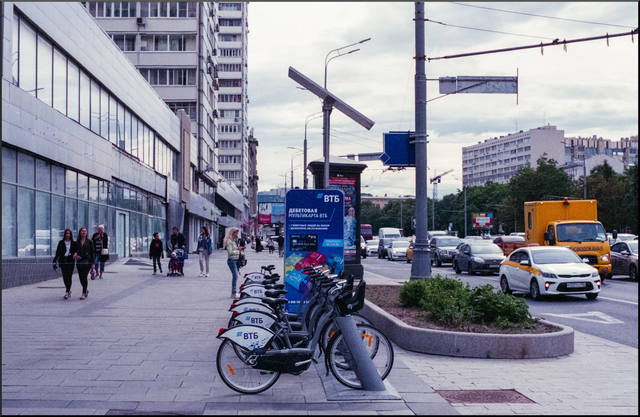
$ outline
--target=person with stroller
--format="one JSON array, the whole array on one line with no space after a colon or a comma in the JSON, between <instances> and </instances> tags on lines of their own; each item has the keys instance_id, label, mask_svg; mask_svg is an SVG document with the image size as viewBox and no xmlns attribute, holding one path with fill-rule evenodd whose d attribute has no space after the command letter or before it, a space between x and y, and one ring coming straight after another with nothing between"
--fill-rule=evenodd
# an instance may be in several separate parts
<instances>
[{"instance_id":1,"label":"person with stroller","mask_svg":"<svg viewBox=\"0 0 640 417\"><path fill-rule=\"evenodd\" d=\"M149 256L151 260L152 258L153 264L153 275L157 274L156 273L156 263L160 273L163 273L160 258L164 258L163 244L161 239L159 237L159 233L155 232L153 235L153 239L150 244L149 251Z\"/></svg>"},{"instance_id":2,"label":"person with stroller","mask_svg":"<svg viewBox=\"0 0 640 417\"><path fill-rule=\"evenodd\" d=\"M179 271L180 275L184 276L183 270L184 262L185 238L183 234L179 232L178 227L174 226L172 229L172 234L170 237L170 255L173 255L174 250L176 253L176 257L179 263Z\"/></svg>"}]
</instances>

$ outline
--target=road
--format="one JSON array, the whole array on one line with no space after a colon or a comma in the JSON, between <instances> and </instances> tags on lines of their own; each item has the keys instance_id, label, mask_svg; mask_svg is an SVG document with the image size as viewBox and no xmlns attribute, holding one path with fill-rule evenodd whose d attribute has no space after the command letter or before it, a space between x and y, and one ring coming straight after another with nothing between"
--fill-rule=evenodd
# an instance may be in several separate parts
<instances>
[{"instance_id":1,"label":"road","mask_svg":"<svg viewBox=\"0 0 640 417\"><path fill-rule=\"evenodd\" d=\"M516 294L517 297L523 297L528 305L532 315L569 326L579 331L636 348L638 347L638 281L630 281L627 277L617 276L612 279L605 281L598 298L593 301L588 301L585 296L570 296L548 297L538 301L533 301L524 294ZM365 271L365 279L367 274L375 274L396 280L400 282L408 280L412 266L404 261L396 261L392 262L385 259L379 259L374 255L361 260ZM472 287L487 284L499 290L499 280L497 275L479 275L469 276L466 272L456 275L450 265L446 264L442 267L433 267L433 273L458 279L465 283L469 283Z\"/></svg>"}]
</instances>

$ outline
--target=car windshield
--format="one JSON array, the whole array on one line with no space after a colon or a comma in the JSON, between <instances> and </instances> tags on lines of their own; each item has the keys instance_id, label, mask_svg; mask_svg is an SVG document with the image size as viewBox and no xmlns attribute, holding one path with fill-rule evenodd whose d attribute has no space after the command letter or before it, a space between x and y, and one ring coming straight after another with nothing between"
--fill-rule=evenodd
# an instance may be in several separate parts
<instances>
[{"instance_id":1,"label":"car windshield","mask_svg":"<svg viewBox=\"0 0 640 417\"><path fill-rule=\"evenodd\" d=\"M377 240L369 240L365 242L367 243L365 244L370 245L376 245L380 242Z\"/></svg>"},{"instance_id":2,"label":"car windshield","mask_svg":"<svg viewBox=\"0 0 640 417\"><path fill-rule=\"evenodd\" d=\"M532 253L534 263L539 264L550 264L573 263L582 263L582 261L578 255L570 249L562 250L552 250L549 249L545 250L541 250L531 251Z\"/></svg>"},{"instance_id":3,"label":"car windshield","mask_svg":"<svg viewBox=\"0 0 640 417\"><path fill-rule=\"evenodd\" d=\"M395 241L391 243L394 248L399 247L405 247L405 248L409 246L409 242L407 241Z\"/></svg>"},{"instance_id":4,"label":"car windshield","mask_svg":"<svg viewBox=\"0 0 640 417\"><path fill-rule=\"evenodd\" d=\"M620 241L627 241L635 239L635 235L619 234L618 233L618 238L616 238Z\"/></svg>"},{"instance_id":5,"label":"car windshield","mask_svg":"<svg viewBox=\"0 0 640 417\"><path fill-rule=\"evenodd\" d=\"M573 223L569 224L561 224L557 226L557 242L573 242L596 241L604 242L606 239L606 234L602 225L598 223Z\"/></svg>"},{"instance_id":6,"label":"car windshield","mask_svg":"<svg viewBox=\"0 0 640 417\"><path fill-rule=\"evenodd\" d=\"M471 245L471 252L474 254L503 254L502 250L496 245L494 244L473 244L475 245Z\"/></svg>"},{"instance_id":7,"label":"car windshield","mask_svg":"<svg viewBox=\"0 0 640 417\"><path fill-rule=\"evenodd\" d=\"M438 247L451 246L455 247L456 246L460 243L460 239L454 238L445 238L441 239L436 239L436 244Z\"/></svg>"},{"instance_id":8,"label":"car windshield","mask_svg":"<svg viewBox=\"0 0 640 417\"><path fill-rule=\"evenodd\" d=\"M390 239L399 238L402 236L399 234L386 234L385 233L384 238Z\"/></svg>"},{"instance_id":9,"label":"car windshield","mask_svg":"<svg viewBox=\"0 0 640 417\"><path fill-rule=\"evenodd\" d=\"M638 241L631 241L627 243L630 249L633 253L637 255L638 253Z\"/></svg>"}]
</instances>

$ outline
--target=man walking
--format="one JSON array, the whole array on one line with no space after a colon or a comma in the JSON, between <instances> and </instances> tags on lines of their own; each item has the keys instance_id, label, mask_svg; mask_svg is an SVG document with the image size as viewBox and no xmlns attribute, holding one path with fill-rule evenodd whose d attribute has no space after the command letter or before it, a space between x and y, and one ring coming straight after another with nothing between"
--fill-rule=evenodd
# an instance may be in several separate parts
<instances>
[{"instance_id":1,"label":"man walking","mask_svg":"<svg viewBox=\"0 0 640 417\"><path fill-rule=\"evenodd\" d=\"M178 227L174 226L172 229L172 234L170 237L170 247L171 251L178 249L182 249L184 254L185 248L185 238L183 234L179 232ZM179 270L180 274L184 276L183 270L184 262L184 257L182 257L180 261L180 265Z\"/></svg>"},{"instance_id":2,"label":"man walking","mask_svg":"<svg viewBox=\"0 0 640 417\"><path fill-rule=\"evenodd\" d=\"M279 257L283 257L284 255L284 248L285 242L284 238L282 234L280 234L277 239L279 253Z\"/></svg>"}]
</instances>

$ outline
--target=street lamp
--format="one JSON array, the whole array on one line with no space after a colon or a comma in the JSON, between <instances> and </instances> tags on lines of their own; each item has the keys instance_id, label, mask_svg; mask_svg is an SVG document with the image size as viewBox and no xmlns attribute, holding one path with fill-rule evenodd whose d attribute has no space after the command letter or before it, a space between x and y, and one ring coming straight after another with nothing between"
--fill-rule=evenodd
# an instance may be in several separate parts
<instances>
[{"instance_id":1,"label":"street lamp","mask_svg":"<svg viewBox=\"0 0 640 417\"><path fill-rule=\"evenodd\" d=\"M327 84L327 68L328 64L332 59L349 54L356 52L360 49L359 48L351 50L347 52L341 52L342 49L345 49L358 44L361 44L370 40L371 40L371 37L365 39L332 50L327 53L325 57L324 74L324 87L326 90ZM335 52L339 54L329 59L329 55Z\"/></svg>"},{"instance_id":2,"label":"street lamp","mask_svg":"<svg viewBox=\"0 0 640 417\"><path fill-rule=\"evenodd\" d=\"M290 159L291 163L291 179L290 186L292 190L294 188L293 181L293 156L297 153L293 153L295 154L292 154ZM301 153L305 152L301 149L297 147L294 147L290 146L286 148L296 150Z\"/></svg>"}]
</instances>

